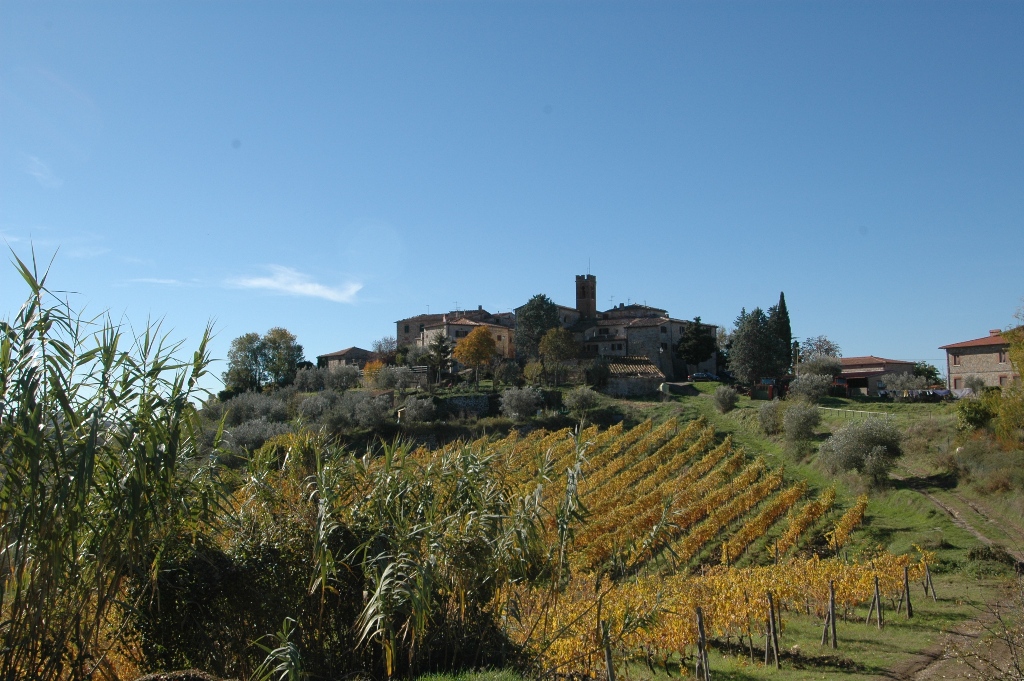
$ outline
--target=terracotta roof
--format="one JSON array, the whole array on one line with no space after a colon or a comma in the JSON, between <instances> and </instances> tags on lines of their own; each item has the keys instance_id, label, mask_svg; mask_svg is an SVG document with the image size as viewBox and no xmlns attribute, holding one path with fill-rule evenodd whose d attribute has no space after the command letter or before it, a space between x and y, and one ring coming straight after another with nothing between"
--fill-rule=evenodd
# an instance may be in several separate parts
<instances>
[{"instance_id":1,"label":"terracotta roof","mask_svg":"<svg viewBox=\"0 0 1024 681\"><path fill-rule=\"evenodd\" d=\"M612 358L607 365L612 377L633 377L656 378L664 380L665 376L658 367L645 357L631 356L633 357L622 357Z\"/></svg>"},{"instance_id":2,"label":"terracotta roof","mask_svg":"<svg viewBox=\"0 0 1024 681\"><path fill-rule=\"evenodd\" d=\"M843 367L850 367L868 364L877 364L881 363L898 364L913 364L913 361L888 359L872 356L861 356L859 357L847 357L839 358Z\"/></svg>"},{"instance_id":3,"label":"terracotta roof","mask_svg":"<svg viewBox=\"0 0 1024 681\"><path fill-rule=\"evenodd\" d=\"M367 350L356 347L350 347L343 350L317 356L318 358L343 357L351 355L354 356L368 356L372 353Z\"/></svg>"},{"instance_id":4,"label":"terracotta roof","mask_svg":"<svg viewBox=\"0 0 1024 681\"><path fill-rule=\"evenodd\" d=\"M406 322L422 320L427 319L439 319L444 315L440 313L435 314L431 313L429 314L421 314L408 318L398 320L394 323L399 323Z\"/></svg>"},{"instance_id":5,"label":"terracotta roof","mask_svg":"<svg viewBox=\"0 0 1024 681\"><path fill-rule=\"evenodd\" d=\"M988 336L971 340L942 346L938 349L951 349L975 347L991 346L1008 345L1009 342L1004 338L999 330L991 330Z\"/></svg>"},{"instance_id":6,"label":"terracotta roof","mask_svg":"<svg viewBox=\"0 0 1024 681\"><path fill-rule=\"evenodd\" d=\"M667 326L671 323L667 317L643 317L630 320L626 325L630 327L642 327Z\"/></svg>"}]
</instances>

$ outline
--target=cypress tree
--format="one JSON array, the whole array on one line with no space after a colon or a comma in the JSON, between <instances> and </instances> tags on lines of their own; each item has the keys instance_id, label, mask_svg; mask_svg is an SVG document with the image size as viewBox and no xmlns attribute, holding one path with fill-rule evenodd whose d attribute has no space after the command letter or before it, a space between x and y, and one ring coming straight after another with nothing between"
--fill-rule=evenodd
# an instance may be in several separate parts
<instances>
[{"instance_id":1,"label":"cypress tree","mask_svg":"<svg viewBox=\"0 0 1024 681\"><path fill-rule=\"evenodd\" d=\"M776 358L775 373L780 376L791 372L792 366L792 333L790 320L784 296L784 292L780 292L779 303L769 309L769 324L775 344L775 350L773 354Z\"/></svg>"}]
</instances>

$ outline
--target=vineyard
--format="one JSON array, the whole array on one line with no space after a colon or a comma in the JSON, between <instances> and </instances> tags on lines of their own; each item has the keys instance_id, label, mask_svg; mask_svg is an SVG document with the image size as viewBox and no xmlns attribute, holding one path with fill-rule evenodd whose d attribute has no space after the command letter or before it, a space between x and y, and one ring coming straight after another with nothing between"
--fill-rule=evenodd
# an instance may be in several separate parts
<instances>
[{"instance_id":1,"label":"vineyard","mask_svg":"<svg viewBox=\"0 0 1024 681\"><path fill-rule=\"evenodd\" d=\"M754 640L765 637L767 613L789 611L826 616L832 590L833 606L846 613L874 598L876 579L882 597L894 599L903 593L905 579L922 580L930 556L922 554L916 559L879 552L867 561L850 563L835 556L865 516L866 496L828 523L837 497L832 487L809 500L806 482L787 482L783 470L770 468L763 459L751 460L727 438L718 442L713 427L702 419L682 424L673 419L657 425L647 421L631 429L536 432L523 437L514 434L497 442L478 441L470 446L484 448L502 485L517 491L516 496L534 501L542 545L550 547L552 571L545 579L511 581L496 593L490 606L512 641L531 651L547 673L602 673L605 652L613 647L618 655L659 664L690 658L700 638L695 612L701 608L706 636L745 639L753 651ZM816 526L826 558L797 550ZM434 451L420 449L412 454L424 467L448 455L451 449ZM757 542L771 533L775 543Z\"/></svg>"}]
</instances>

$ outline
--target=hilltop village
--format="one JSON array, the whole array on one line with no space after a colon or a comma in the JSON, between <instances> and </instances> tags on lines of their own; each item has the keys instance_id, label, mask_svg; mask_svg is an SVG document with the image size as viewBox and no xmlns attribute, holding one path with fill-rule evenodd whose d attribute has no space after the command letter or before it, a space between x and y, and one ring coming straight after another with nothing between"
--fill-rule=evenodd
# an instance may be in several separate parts
<instances>
[{"instance_id":1,"label":"hilltop village","mask_svg":"<svg viewBox=\"0 0 1024 681\"><path fill-rule=\"evenodd\" d=\"M688 322L670 315L666 309L640 304L622 304L603 311L597 308L597 277L592 274L575 276L575 307L552 303L558 326L568 332L578 347L577 358L581 360L602 360L607 367L612 392L623 395L649 392L665 381L686 381L694 373L717 374L717 352L699 363L687 365L676 351ZM476 309L417 315L396 321L395 340L397 352L428 348L440 335L454 345L477 329L485 329L494 340L496 360L525 360L529 358L516 350L517 321L528 307L525 303L513 312L491 313L481 305ZM348 365L364 366L374 353L368 350L352 347L317 357L319 367L325 368ZM715 325L703 324L703 332L713 338L718 330ZM452 370L463 369L456 360Z\"/></svg>"}]
</instances>

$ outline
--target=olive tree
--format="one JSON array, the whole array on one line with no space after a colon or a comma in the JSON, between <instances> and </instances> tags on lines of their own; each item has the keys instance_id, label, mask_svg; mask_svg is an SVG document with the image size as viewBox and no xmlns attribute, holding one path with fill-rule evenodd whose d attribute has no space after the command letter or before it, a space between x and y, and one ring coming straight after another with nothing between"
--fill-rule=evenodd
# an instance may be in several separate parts
<instances>
[{"instance_id":1,"label":"olive tree","mask_svg":"<svg viewBox=\"0 0 1024 681\"><path fill-rule=\"evenodd\" d=\"M886 418L875 417L860 421L854 421L840 428L827 440L821 445L820 454L822 463L832 472L854 470L870 478L876 485L884 481L902 453L902 436L896 425Z\"/></svg>"}]
</instances>

